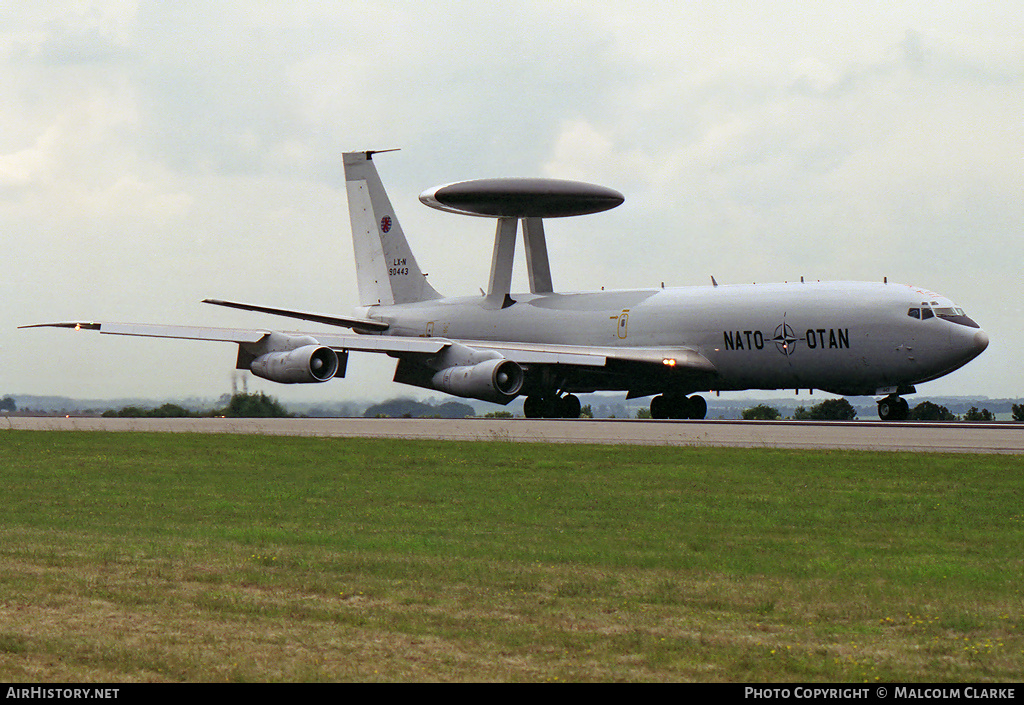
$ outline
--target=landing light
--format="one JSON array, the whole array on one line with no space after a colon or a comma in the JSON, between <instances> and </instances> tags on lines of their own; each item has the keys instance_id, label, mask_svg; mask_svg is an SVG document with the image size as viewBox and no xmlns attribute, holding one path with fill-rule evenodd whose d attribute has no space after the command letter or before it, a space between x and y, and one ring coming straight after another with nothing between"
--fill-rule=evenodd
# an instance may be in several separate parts
<instances>
[{"instance_id":1,"label":"landing light","mask_svg":"<svg viewBox=\"0 0 1024 705\"><path fill-rule=\"evenodd\" d=\"M677 362L675 359L674 359L667 358L662 360L662 364L668 367L672 367L676 366Z\"/></svg>"}]
</instances>

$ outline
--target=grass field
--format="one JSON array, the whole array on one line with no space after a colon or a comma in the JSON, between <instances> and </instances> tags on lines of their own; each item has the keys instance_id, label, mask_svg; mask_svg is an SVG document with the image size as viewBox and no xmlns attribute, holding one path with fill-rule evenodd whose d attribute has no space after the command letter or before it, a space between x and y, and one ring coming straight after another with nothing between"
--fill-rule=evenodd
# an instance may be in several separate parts
<instances>
[{"instance_id":1,"label":"grass field","mask_svg":"<svg viewBox=\"0 0 1024 705\"><path fill-rule=\"evenodd\" d=\"M4 497L0 530L0 681L660 681L1019 681L1024 675L1024 466L1021 457L406 441L170 434L2 431L0 457Z\"/></svg>"}]
</instances>

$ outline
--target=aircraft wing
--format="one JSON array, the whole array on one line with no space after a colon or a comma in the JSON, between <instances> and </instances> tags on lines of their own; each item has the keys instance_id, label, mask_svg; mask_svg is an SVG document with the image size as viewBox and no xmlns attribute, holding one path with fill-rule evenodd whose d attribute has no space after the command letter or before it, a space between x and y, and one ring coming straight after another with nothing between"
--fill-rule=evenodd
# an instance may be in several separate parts
<instances>
[{"instance_id":1,"label":"aircraft wing","mask_svg":"<svg viewBox=\"0 0 1024 705\"><path fill-rule=\"evenodd\" d=\"M104 334L196 340L242 343L257 343L274 332L270 328L240 329L153 324L115 323L108 322L71 321L20 326L22 328L51 327L70 328L78 330L95 330ZM438 352L451 342L442 339L393 336L297 332L287 331L284 335L311 336L322 345L341 350L390 353L416 353L433 354Z\"/></svg>"},{"instance_id":2,"label":"aircraft wing","mask_svg":"<svg viewBox=\"0 0 1024 705\"><path fill-rule=\"evenodd\" d=\"M69 328L77 330L93 330L106 334L172 338L243 343L250 343L259 341L268 331L264 330L245 330L222 328L120 323L83 321L60 322L25 325L18 328L37 328L46 327Z\"/></svg>"},{"instance_id":3,"label":"aircraft wing","mask_svg":"<svg viewBox=\"0 0 1024 705\"><path fill-rule=\"evenodd\" d=\"M710 384L717 376L717 367L695 349L682 346L638 347L598 346L459 340L459 344L482 350L493 351L527 369L554 366L563 391L581 393L602 390L626 390L628 399L662 393L666 389L697 389Z\"/></svg>"},{"instance_id":4,"label":"aircraft wing","mask_svg":"<svg viewBox=\"0 0 1024 705\"><path fill-rule=\"evenodd\" d=\"M610 361L629 363L651 364L680 369L689 369L702 372L715 372L716 368L709 360L691 347L646 347L585 346L573 345L526 343L491 341L459 341L471 347L496 351L505 357L523 365L540 364L557 364L587 366L605 366Z\"/></svg>"},{"instance_id":5,"label":"aircraft wing","mask_svg":"<svg viewBox=\"0 0 1024 705\"><path fill-rule=\"evenodd\" d=\"M648 364L704 372L715 372L715 366L695 349L683 347L634 347L592 346L494 341L458 340L461 344L481 350L491 350L521 365L546 365L553 364L603 368L610 362ZM21 326L21 328L54 327L97 331L104 334L242 343L257 343L275 331L268 328L241 329L174 325L81 321L68 321ZM432 355L451 345L453 341L443 338L333 333L289 332L285 335L311 336L321 344L338 350L394 354L413 353Z\"/></svg>"},{"instance_id":6,"label":"aircraft wing","mask_svg":"<svg viewBox=\"0 0 1024 705\"><path fill-rule=\"evenodd\" d=\"M348 351L380 353L400 359L395 381L508 404L518 390L494 393L487 384L467 389L445 387L447 376L439 383L435 379L441 372L466 363L446 359L448 349L460 350L455 354L472 356L474 350L497 353L489 365L499 356L526 369L554 366L562 370L563 387L568 390L626 389L629 397L656 394L667 384L678 385L686 381L705 380L716 375L716 367L695 349L684 347L626 347L487 341L353 333L315 333L276 331L266 328L240 329L174 325L71 321L22 326L22 328L55 327L97 331L104 334L238 343L237 367L278 383L324 382L333 377L344 377ZM497 367L473 363L460 369L459 375L497 375ZM324 346L338 352L337 357L324 355Z\"/></svg>"}]
</instances>

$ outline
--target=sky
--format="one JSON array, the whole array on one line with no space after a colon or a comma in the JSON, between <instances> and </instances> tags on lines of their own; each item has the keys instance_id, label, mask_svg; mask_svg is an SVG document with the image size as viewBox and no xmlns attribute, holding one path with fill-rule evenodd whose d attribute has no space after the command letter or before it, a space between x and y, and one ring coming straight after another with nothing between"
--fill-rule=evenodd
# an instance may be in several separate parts
<instances>
[{"instance_id":1,"label":"sky","mask_svg":"<svg viewBox=\"0 0 1024 705\"><path fill-rule=\"evenodd\" d=\"M468 295L487 285L494 222L429 210L416 199L428 186L474 178L536 176L583 180L617 189L627 200L614 211L546 224L556 290L673 286L817 279L903 282L940 292L967 310L992 338L987 352L957 373L918 388L922 394L1024 397L1022 274L1024 210L1024 15L1019 0L980 2L604 2L415 2L54 0L13 4L0 17L0 135L0 393L86 397L214 398L231 389L236 350L230 344L134 339L54 329L16 330L19 325L72 319L293 329L286 320L200 304L208 297L348 316L358 303L342 167L343 151L401 148L374 160L420 264L443 294ZM287 387L251 378L248 387L288 400L333 401L425 393L391 383L394 360L353 353L346 380ZM513 289L526 289L525 267L519 262Z\"/></svg>"}]
</instances>

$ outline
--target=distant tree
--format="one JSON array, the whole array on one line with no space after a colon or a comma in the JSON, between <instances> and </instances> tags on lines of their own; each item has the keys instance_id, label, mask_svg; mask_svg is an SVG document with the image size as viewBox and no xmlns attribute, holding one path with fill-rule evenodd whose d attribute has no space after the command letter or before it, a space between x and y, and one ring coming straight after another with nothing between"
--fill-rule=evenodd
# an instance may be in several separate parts
<instances>
[{"instance_id":1,"label":"distant tree","mask_svg":"<svg viewBox=\"0 0 1024 705\"><path fill-rule=\"evenodd\" d=\"M282 404L272 397L261 392L251 394L245 393L233 395L227 407L221 410L218 415L237 418L281 418L294 416Z\"/></svg>"},{"instance_id":2,"label":"distant tree","mask_svg":"<svg viewBox=\"0 0 1024 705\"><path fill-rule=\"evenodd\" d=\"M994 421L994 414L986 409L978 410L977 407L972 406L964 415L963 420L971 422L985 422Z\"/></svg>"},{"instance_id":3,"label":"distant tree","mask_svg":"<svg viewBox=\"0 0 1024 705\"><path fill-rule=\"evenodd\" d=\"M592 407L590 404L582 405L580 413L580 418L586 418L593 419L594 415Z\"/></svg>"},{"instance_id":4,"label":"distant tree","mask_svg":"<svg viewBox=\"0 0 1024 705\"><path fill-rule=\"evenodd\" d=\"M1012 419L1015 421L1024 421L1024 404L1013 404L1012 407Z\"/></svg>"},{"instance_id":5,"label":"distant tree","mask_svg":"<svg viewBox=\"0 0 1024 705\"><path fill-rule=\"evenodd\" d=\"M119 410L107 410L102 413L102 417L139 418L172 418L195 417L200 415L195 412L192 412L179 405L170 403L166 403L154 409L147 409L136 406L126 406Z\"/></svg>"},{"instance_id":6,"label":"distant tree","mask_svg":"<svg viewBox=\"0 0 1024 705\"><path fill-rule=\"evenodd\" d=\"M941 406L925 400L913 408L909 413L909 419L919 421L955 421L958 417L951 412L945 406Z\"/></svg>"},{"instance_id":7,"label":"distant tree","mask_svg":"<svg viewBox=\"0 0 1024 705\"><path fill-rule=\"evenodd\" d=\"M451 419L465 418L475 416L475 411L471 405L460 402L450 401L431 408L431 415L442 418Z\"/></svg>"},{"instance_id":8,"label":"distant tree","mask_svg":"<svg viewBox=\"0 0 1024 705\"><path fill-rule=\"evenodd\" d=\"M637 410L635 418L640 419L651 419L652 417L650 409L647 407L642 407Z\"/></svg>"},{"instance_id":9,"label":"distant tree","mask_svg":"<svg viewBox=\"0 0 1024 705\"><path fill-rule=\"evenodd\" d=\"M858 413L846 398L840 399L829 399L813 406L808 410L803 407L799 407L795 410L793 418L797 420L855 420Z\"/></svg>"},{"instance_id":10,"label":"distant tree","mask_svg":"<svg viewBox=\"0 0 1024 705\"><path fill-rule=\"evenodd\" d=\"M760 404L754 407L746 409L741 413L744 420L777 420L781 418L781 413L777 408L764 404Z\"/></svg>"},{"instance_id":11,"label":"distant tree","mask_svg":"<svg viewBox=\"0 0 1024 705\"><path fill-rule=\"evenodd\" d=\"M139 418L147 416L149 410L136 406L128 406L116 411L112 410L104 412L103 416L107 416L108 414L113 417L128 418Z\"/></svg>"},{"instance_id":12,"label":"distant tree","mask_svg":"<svg viewBox=\"0 0 1024 705\"><path fill-rule=\"evenodd\" d=\"M459 402L450 401L437 406L407 398L400 398L385 401L369 407L362 415L367 418L421 418L425 417L442 418L463 418L476 415L472 406Z\"/></svg>"},{"instance_id":13,"label":"distant tree","mask_svg":"<svg viewBox=\"0 0 1024 705\"><path fill-rule=\"evenodd\" d=\"M419 416L429 413L427 405L409 398L401 398L383 401L367 408L363 415L367 418L401 418L407 413L412 415Z\"/></svg>"},{"instance_id":14,"label":"distant tree","mask_svg":"<svg viewBox=\"0 0 1024 705\"><path fill-rule=\"evenodd\" d=\"M15 401L10 395L4 396L2 400L0 400L0 411L16 411L16 405Z\"/></svg>"},{"instance_id":15,"label":"distant tree","mask_svg":"<svg viewBox=\"0 0 1024 705\"><path fill-rule=\"evenodd\" d=\"M510 411L504 410L495 411L489 412L484 415L484 418L491 418L508 419L513 418L513 413Z\"/></svg>"},{"instance_id":16,"label":"distant tree","mask_svg":"<svg viewBox=\"0 0 1024 705\"><path fill-rule=\"evenodd\" d=\"M170 403L166 403L148 412L148 416L160 418L181 418L195 415L180 405Z\"/></svg>"}]
</instances>

